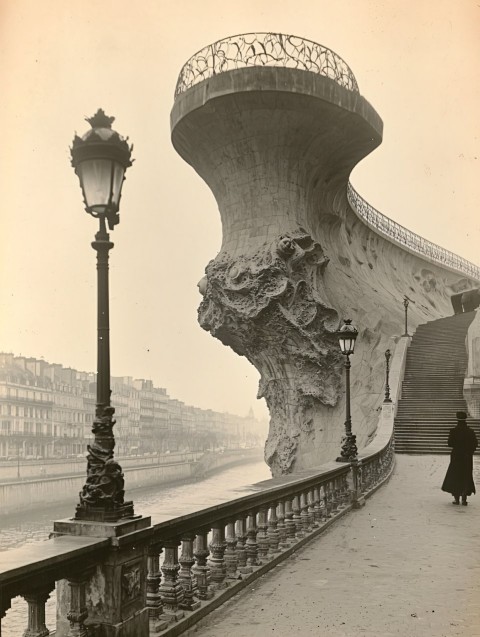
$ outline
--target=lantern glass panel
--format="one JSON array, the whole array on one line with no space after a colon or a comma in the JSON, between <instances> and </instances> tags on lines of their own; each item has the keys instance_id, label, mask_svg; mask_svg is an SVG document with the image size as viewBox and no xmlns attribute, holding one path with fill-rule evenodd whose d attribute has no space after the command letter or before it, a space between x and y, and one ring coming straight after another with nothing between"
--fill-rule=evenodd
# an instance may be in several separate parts
<instances>
[{"instance_id":1,"label":"lantern glass panel","mask_svg":"<svg viewBox=\"0 0 480 637\"><path fill-rule=\"evenodd\" d=\"M109 159L92 159L81 162L78 167L79 178L82 186L86 205L89 210L98 214L103 214L109 209L118 209L122 184L125 170L123 166Z\"/></svg>"},{"instance_id":2,"label":"lantern glass panel","mask_svg":"<svg viewBox=\"0 0 480 637\"><path fill-rule=\"evenodd\" d=\"M347 353L352 354L354 350L355 344L355 338L349 337L350 338L346 339L346 343Z\"/></svg>"},{"instance_id":3,"label":"lantern glass panel","mask_svg":"<svg viewBox=\"0 0 480 637\"><path fill-rule=\"evenodd\" d=\"M112 201L114 205L116 210L118 210L120 201L122 187L124 179L125 171L125 167L118 163L116 161L113 165L113 173L112 196Z\"/></svg>"},{"instance_id":4,"label":"lantern glass panel","mask_svg":"<svg viewBox=\"0 0 480 637\"><path fill-rule=\"evenodd\" d=\"M353 338L347 334L346 335L339 338L339 340L340 348L343 354L348 355L352 354L354 350L355 342L355 338Z\"/></svg>"}]
</instances>

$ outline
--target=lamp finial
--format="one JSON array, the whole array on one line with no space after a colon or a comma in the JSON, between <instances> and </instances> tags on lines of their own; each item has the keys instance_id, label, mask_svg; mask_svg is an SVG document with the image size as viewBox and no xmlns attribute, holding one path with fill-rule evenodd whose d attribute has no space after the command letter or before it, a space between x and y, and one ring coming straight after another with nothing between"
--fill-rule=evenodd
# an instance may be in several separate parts
<instances>
[{"instance_id":1,"label":"lamp finial","mask_svg":"<svg viewBox=\"0 0 480 637\"><path fill-rule=\"evenodd\" d=\"M106 115L103 109L99 108L95 114L91 117L85 118L86 121L94 128L107 128L111 129L113 123L116 117L111 117Z\"/></svg>"}]
</instances>

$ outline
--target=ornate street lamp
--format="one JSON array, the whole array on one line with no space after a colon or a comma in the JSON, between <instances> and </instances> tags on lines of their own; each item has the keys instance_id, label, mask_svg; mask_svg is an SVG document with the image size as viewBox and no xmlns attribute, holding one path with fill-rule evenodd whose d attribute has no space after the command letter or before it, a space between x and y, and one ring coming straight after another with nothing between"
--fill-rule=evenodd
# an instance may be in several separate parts
<instances>
[{"instance_id":1,"label":"ornate street lamp","mask_svg":"<svg viewBox=\"0 0 480 637\"><path fill-rule=\"evenodd\" d=\"M389 376L389 364L391 356L391 352L388 348L385 353L386 365L386 375L385 390L385 394L384 403L391 403L392 401L390 397Z\"/></svg>"},{"instance_id":2,"label":"ornate street lamp","mask_svg":"<svg viewBox=\"0 0 480 637\"><path fill-rule=\"evenodd\" d=\"M82 137L75 136L71 150L72 165L80 181L86 211L99 220L99 229L91 245L97 253L97 280L98 284L97 327L97 391L95 417L92 428L95 438L93 444L88 446L86 482L80 494L80 502L77 506L75 516L76 520L116 521L134 516L133 503L124 501L124 481L122 469L114 459L115 438L113 434L114 410L110 402L109 304L108 269L109 250L115 246L110 240L106 225L112 230L119 221L119 204L126 169L132 164L131 154L132 146L110 127L115 118L106 116L100 108L93 117L87 119L92 128Z\"/></svg>"},{"instance_id":3,"label":"ornate street lamp","mask_svg":"<svg viewBox=\"0 0 480 637\"><path fill-rule=\"evenodd\" d=\"M405 333L401 336L405 337L409 337L408 330L408 308L410 300L405 294L403 302L405 314Z\"/></svg>"},{"instance_id":4,"label":"ornate street lamp","mask_svg":"<svg viewBox=\"0 0 480 637\"><path fill-rule=\"evenodd\" d=\"M351 324L351 319L344 319L344 325L338 330L337 335L341 351L345 358L346 384L346 408L345 435L342 439L342 444L341 455L337 459L338 462L349 462L357 460L357 454L356 437L352 432L350 404L350 370L351 366L349 357L354 353L355 343L359 331Z\"/></svg>"}]
</instances>

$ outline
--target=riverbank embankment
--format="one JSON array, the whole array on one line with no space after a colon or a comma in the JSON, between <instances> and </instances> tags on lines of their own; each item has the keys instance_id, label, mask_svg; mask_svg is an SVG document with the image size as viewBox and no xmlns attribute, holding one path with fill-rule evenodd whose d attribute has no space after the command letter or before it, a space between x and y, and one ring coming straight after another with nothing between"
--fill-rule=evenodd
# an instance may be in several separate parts
<instances>
[{"instance_id":1,"label":"riverbank embankment","mask_svg":"<svg viewBox=\"0 0 480 637\"><path fill-rule=\"evenodd\" d=\"M230 450L222 453L212 452L164 455L160 457L143 457L123 459L121 462L125 477L125 483L128 491L154 486L192 481L206 476L220 469L235 465L256 462L263 457L263 450L259 448L251 449ZM11 482L0 484L0 518L9 515L53 504L76 500L85 480L86 464L83 460L83 473L73 473L71 469L69 474Z\"/></svg>"}]
</instances>

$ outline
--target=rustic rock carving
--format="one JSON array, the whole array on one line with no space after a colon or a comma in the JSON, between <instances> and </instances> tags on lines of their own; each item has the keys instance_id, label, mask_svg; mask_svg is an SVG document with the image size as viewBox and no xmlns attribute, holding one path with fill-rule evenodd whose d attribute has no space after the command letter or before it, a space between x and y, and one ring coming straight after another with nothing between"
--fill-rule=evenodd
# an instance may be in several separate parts
<instances>
[{"instance_id":1,"label":"rustic rock carving","mask_svg":"<svg viewBox=\"0 0 480 637\"><path fill-rule=\"evenodd\" d=\"M281 235L271 243L265 243L259 250L233 258L229 253L222 252L207 266L203 300L199 308L199 323L203 328L251 362L261 374L258 397L265 397L271 416L270 431L265 450L265 457L274 475L290 473L293 469L299 436L315 438L315 431L313 415L315 405L336 406L340 391L340 354L335 335L339 320L337 312L326 305L322 297L322 275L329 261L320 245L301 227L294 232Z\"/></svg>"}]
</instances>

